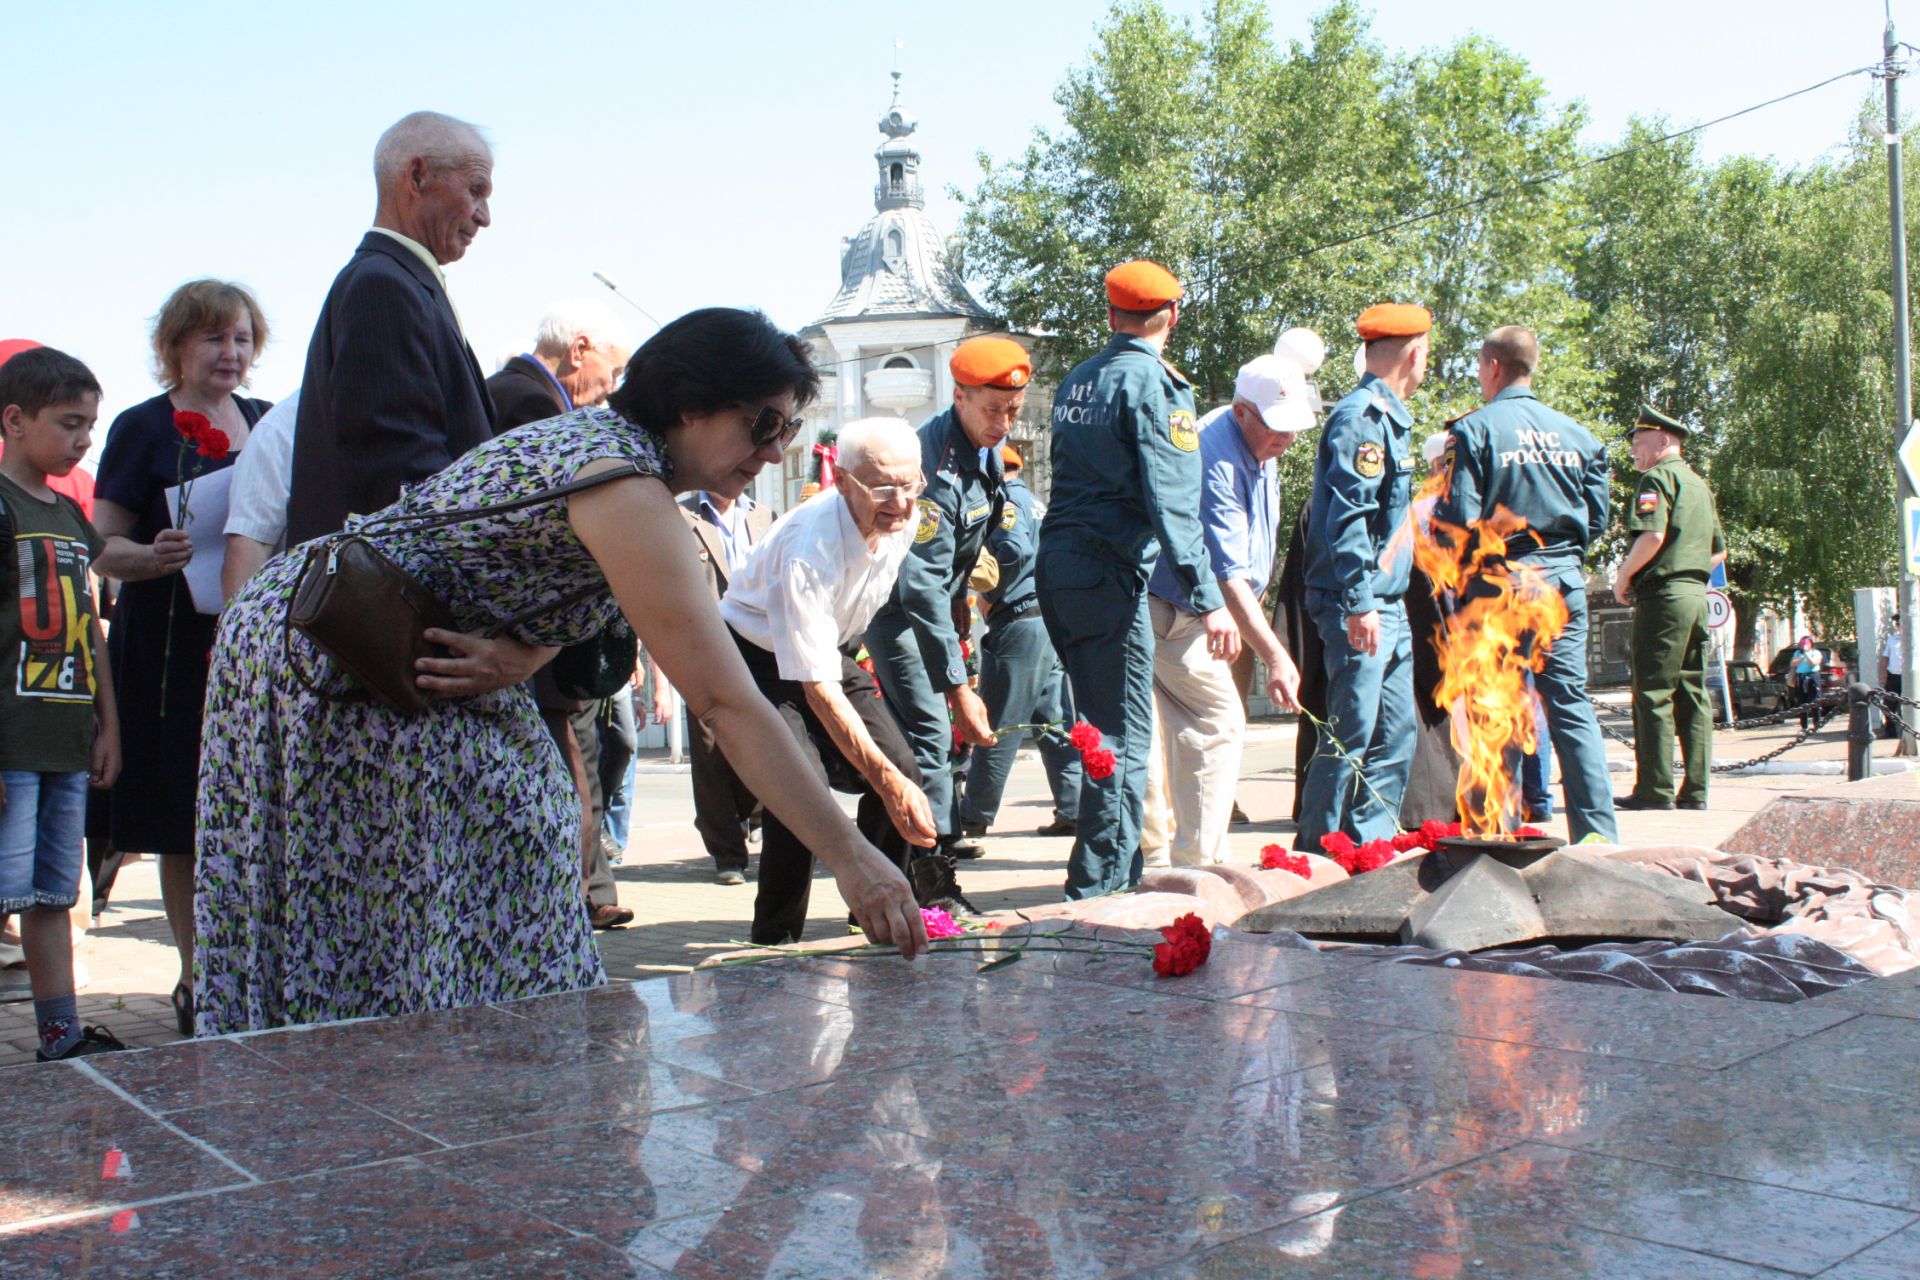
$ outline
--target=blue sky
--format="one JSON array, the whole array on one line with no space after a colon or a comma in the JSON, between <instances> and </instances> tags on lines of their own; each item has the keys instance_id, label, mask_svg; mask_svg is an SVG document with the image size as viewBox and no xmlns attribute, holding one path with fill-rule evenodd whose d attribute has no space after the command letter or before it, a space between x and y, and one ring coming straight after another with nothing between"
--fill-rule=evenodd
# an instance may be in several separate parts
<instances>
[{"instance_id":1,"label":"blue sky","mask_svg":"<svg viewBox=\"0 0 1920 1280\"><path fill-rule=\"evenodd\" d=\"M30 336L80 354L104 381L108 415L153 394L145 325L172 286L199 274L240 280L255 288L276 331L254 373L255 392L273 399L298 384L306 340L328 285L372 217L371 148L381 129L406 111L429 106L480 122L496 146L494 221L448 278L484 367L525 346L548 300L599 291L590 273L603 270L661 319L706 304L759 305L790 328L810 322L837 287L838 244L871 214L872 155L898 37L935 217L951 229L956 212L944 189L975 182L974 153L1006 157L1058 116L1051 96L1067 67L1083 63L1105 3L1067 0L1020 6L823 3L421 4L67 3L7 6L0 104L8 130L0 283L0 337ZM1378 0L1374 34L1392 49L1435 47L1478 29L1529 59L1559 101L1585 100L1593 142L1614 138L1635 112L1702 121L1876 59L1883 0L1645 0L1524 6ZM1706 133L1709 155L1751 152L1805 163L1840 143L1871 80L1862 77ZM1303 37L1316 3L1272 3L1277 37ZM1920 0L1893 5L1905 35L1920 44Z\"/></svg>"}]
</instances>

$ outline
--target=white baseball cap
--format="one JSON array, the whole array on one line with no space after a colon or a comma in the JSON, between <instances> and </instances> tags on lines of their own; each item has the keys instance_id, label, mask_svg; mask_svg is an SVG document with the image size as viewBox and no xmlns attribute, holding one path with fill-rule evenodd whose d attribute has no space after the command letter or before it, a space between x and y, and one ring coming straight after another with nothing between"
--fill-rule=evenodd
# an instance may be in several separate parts
<instances>
[{"instance_id":1,"label":"white baseball cap","mask_svg":"<svg viewBox=\"0 0 1920 1280\"><path fill-rule=\"evenodd\" d=\"M1234 396L1236 401L1245 401L1256 407L1267 428L1279 432L1297 433L1317 427L1316 397L1308 386L1305 373L1296 361L1269 354L1256 357L1241 367L1236 377Z\"/></svg>"}]
</instances>

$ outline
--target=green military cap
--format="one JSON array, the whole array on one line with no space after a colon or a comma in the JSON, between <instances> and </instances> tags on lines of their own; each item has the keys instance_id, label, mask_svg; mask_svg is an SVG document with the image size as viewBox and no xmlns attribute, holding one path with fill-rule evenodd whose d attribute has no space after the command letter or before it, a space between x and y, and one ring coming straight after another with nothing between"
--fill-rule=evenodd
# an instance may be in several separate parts
<instances>
[{"instance_id":1,"label":"green military cap","mask_svg":"<svg viewBox=\"0 0 1920 1280\"><path fill-rule=\"evenodd\" d=\"M1643 403L1635 424L1635 429L1659 429L1684 438L1690 437L1692 433L1689 427L1657 409L1651 404Z\"/></svg>"}]
</instances>

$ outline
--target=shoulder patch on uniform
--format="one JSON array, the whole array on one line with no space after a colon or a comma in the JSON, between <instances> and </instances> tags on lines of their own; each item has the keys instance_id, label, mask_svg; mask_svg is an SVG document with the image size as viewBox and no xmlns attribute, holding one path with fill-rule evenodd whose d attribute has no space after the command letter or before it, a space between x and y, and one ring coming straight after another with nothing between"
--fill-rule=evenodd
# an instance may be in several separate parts
<instances>
[{"instance_id":1,"label":"shoulder patch on uniform","mask_svg":"<svg viewBox=\"0 0 1920 1280\"><path fill-rule=\"evenodd\" d=\"M1010 531L1015 527L1018 517L1018 508L1011 500L1003 502L999 526L1002 531Z\"/></svg>"},{"instance_id":2,"label":"shoulder patch on uniform","mask_svg":"<svg viewBox=\"0 0 1920 1280\"><path fill-rule=\"evenodd\" d=\"M1659 502L1659 495L1651 490L1641 491L1636 500L1636 511L1640 514L1650 514L1657 509Z\"/></svg>"},{"instance_id":3,"label":"shoulder patch on uniform","mask_svg":"<svg viewBox=\"0 0 1920 1280\"><path fill-rule=\"evenodd\" d=\"M940 519L940 511L938 505L930 499L922 498L917 501L919 515L914 537L914 543L925 543L931 541L937 533Z\"/></svg>"},{"instance_id":4,"label":"shoulder patch on uniform","mask_svg":"<svg viewBox=\"0 0 1920 1280\"><path fill-rule=\"evenodd\" d=\"M1359 444L1355 449L1353 464L1357 473L1368 479L1378 477L1384 469L1384 452L1381 445L1375 442L1367 441Z\"/></svg>"},{"instance_id":5,"label":"shoulder patch on uniform","mask_svg":"<svg viewBox=\"0 0 1920 1280\"><path fill-rule=\"evenodd\" d=\"M1194 414L1187 410L1182 409L1173 411L1169 419L1169 436L1172 444L1178 449L1184 452L1192 452L1198 449L1199 443Z\"/></svg>"}]
</instances>

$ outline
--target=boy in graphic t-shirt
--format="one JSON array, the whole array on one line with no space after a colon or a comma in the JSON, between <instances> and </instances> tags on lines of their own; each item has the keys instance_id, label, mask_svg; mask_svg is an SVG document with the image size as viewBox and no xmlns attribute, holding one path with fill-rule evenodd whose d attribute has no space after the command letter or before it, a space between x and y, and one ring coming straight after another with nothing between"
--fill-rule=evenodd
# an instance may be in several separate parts
<instances>
[{"instance_id":1,"label":"boy in graphic t-shirt","mask_svg":"<svg viewBox=\"0 0 1920 1280\"><path fill-rule=\"evenodd\" d=\"M19 913L39 1032L41 1062L126 1048L109 1031L79 1023L73 981L69 910L77 900L83 861L87 787L109 787L120 768L119 730L102 634L89 585L87 567L105 544L71 499L49 488L48 477L68 475L86 455L102 391L87 366L65 353L43 347L16 354L0 367L0 430L6 445L0 459L0 913Z\"/></svg>"}]
</instances>

